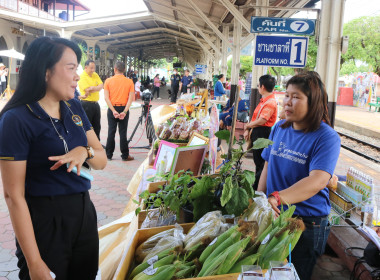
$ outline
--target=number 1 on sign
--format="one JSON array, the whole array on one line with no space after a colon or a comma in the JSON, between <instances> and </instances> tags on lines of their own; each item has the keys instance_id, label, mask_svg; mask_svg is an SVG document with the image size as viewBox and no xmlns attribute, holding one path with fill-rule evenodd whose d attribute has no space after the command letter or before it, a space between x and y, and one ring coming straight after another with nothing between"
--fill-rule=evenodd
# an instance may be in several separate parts
<instances>
[{"instance_id":1,"label":"number 1 on sign","mask_svg":"<svg viewBox=\"0 0 380 280\"><path fill-rule=\"evenodd\" d=\"M295 44L296 49L297 47L296 54L296 60L295 58L294 63L302 63L301 58L301 52L302 42L299 42Z\"/></svg>"}]
</instances>

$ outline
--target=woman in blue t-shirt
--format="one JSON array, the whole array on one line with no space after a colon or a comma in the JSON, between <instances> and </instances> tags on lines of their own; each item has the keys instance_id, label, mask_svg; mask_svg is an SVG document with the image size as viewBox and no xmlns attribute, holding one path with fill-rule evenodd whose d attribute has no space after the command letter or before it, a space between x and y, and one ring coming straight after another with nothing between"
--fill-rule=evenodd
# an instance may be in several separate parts
<instances>
[{"instance_id":1,"label":"woman in blue t-shirt","mask_svg":"<svg viewBox=\"0 0 380 280\"><path fill-rule=\"evenodd\" d=\"M91 188L90 175L83 172L82 166L84 162L95 169L103 169L107 162L105 152L93 130L79 101L73 98L79 77L76 71L81 58L81 51L76 43L60 38L40 37L32 42L28 48L20 72L20 78L15 93L0 114L0 166L4 192L16 238L16 255L18 259L19 279L53 279L54 274L58 279L95 279L98 269L98 253L99 244L96 212L87 192Z\"/></svg>"},{"instance_id":2,"label":"woman in blue t-shirt","mask_svg":"<svg viewBox=\"0 0 380 280\"><path fill-rule=\"evenodd\" d=\"M287 83L284 103L285 119L277 123L271 133L270 139L275 143L263 151L262 156L266 162L259 183L258 190L266 192L269 202L277 213L280 213L280 205L295 204L296 208L294 215L303 219L306 228L292 253L292 261L299 275L301 280L310 279L317 257L323 254L330 229L328 221L330 210L329 194L326 186L333 174L340 152L340 139L338 135L330 125L327 106L328 97L324 86L317 72L308 72L292 77Z\"/></svg>"},{"instance_id":3,"label":"woman in blue t-shirt","mask_svg":"<svg viewBox=\"0 0 380 280\"><path fill-rule=\"evenodd\" d=\"M223 86L224 81L225 83L225 78L224 74L220 74L218 77L218 81L215 83L214 90L214 99L218 98L224 95L226 92Z\"/></svg>"}]
</instances>

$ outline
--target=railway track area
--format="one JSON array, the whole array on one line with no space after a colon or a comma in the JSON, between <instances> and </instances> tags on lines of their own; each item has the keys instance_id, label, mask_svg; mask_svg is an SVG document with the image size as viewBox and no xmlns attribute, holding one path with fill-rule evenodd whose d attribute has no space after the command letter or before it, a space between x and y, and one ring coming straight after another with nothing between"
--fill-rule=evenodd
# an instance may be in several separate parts
<instances>
[{"instance_id":1,"label":"railway track area","mask_svg":"<svg viewBox=\"0 0 380 280\"><path fill-rule=\"evenodd\" d=\"M380 139L369 137L363 136L342 128L335 127L335 129L341 137L341 147L367 159L380 164Z\"/></svg>"}]
</instances>

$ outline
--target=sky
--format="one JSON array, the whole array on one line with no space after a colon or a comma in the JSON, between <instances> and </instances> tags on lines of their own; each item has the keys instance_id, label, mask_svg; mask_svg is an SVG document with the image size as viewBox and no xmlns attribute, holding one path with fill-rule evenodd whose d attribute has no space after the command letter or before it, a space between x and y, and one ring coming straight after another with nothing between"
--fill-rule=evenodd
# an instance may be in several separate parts
<instances>
[{"instance_id":1,"label":"sky","mask_svg":"<svg viewBox=\"0 0 380 280\"><path fill-rule=\"evenodd\" d=\"M88 14L77 17L77 19L105 16L107 15L128 13L140 11L147 11L147 8L142 0L80 0L82 3L91 9L90 13ZM380 0L346 0L344 18L344 22L347 22L355 18L362 16L380 15ZM309 12L303 12L298 14L297 13L297 17L306 17L315 18L315 13ZM316 8L320 8L320 3L318 3ZM106 1L107 5L103 5Z\"/></svg>"}]
</instances>

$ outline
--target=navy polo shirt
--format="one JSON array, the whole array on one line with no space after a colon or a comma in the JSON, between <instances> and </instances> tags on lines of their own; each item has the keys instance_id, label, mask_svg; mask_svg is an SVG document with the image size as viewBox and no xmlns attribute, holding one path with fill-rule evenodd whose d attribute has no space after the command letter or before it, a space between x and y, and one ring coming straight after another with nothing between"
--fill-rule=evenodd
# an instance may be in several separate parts
<instances>
[{"instance_id":1,"label":"navy polo shirt","mask_svg":"<svg viewBox=\"0 0 380 280\"><path fill-rule=\"evenodd\" d=\"M0 119L0 159L4 160L27 161L25 184L25 191L27 195L34 196L49 196L75 194L89 190L91 186L90 181L72 172L68 173L66 164L53 171L49 169L56 163L48 159L49 156L56 156L65 154L64 144L55 130L47 113L42 109L38 102L13 108L4 113ZM60 101L61 120L52 118L55 126L58 131L64 138L67 143L69 151L78 146L87 146L88 144L85 132L92 129L91 125L79 101L75 99L66 102Z\"/></svg>"},{"instance_id":2,"label":"navy polo shirt","mask_svg":"<svg viewBox=\"0 0 380 280\"><path fill-rule=\"evenodd\" d=\"M179 85L179 81L180 83L181 78L179 74L172 74L171 77L171 86L174 87L178 87Z\"/></svg>"},{"instance_id":3,"label":"navy polo shirt","mask_svg":"<svg viewBox=\"0 0 380 280\"><path fill-rule=\"evenodd\" d=\"M186 88L187 86L188 85L193 81L192 76L183 76L182 81L181 79L182 84L182 88Z\"/></svg>"}]
</instances>

